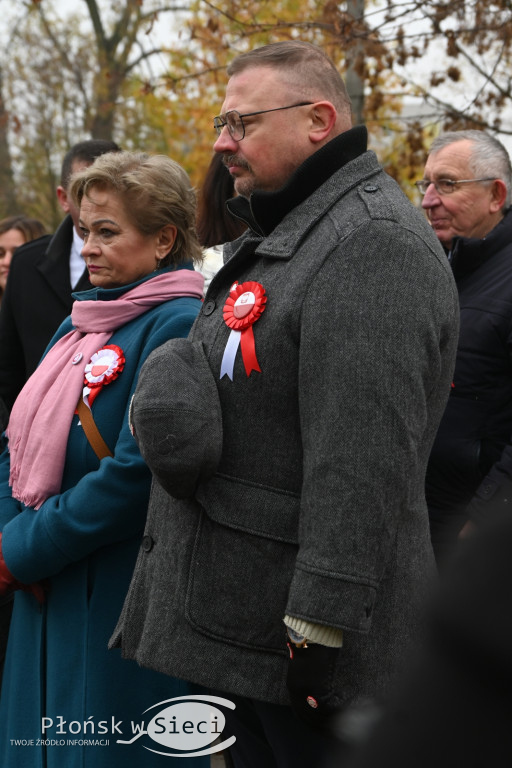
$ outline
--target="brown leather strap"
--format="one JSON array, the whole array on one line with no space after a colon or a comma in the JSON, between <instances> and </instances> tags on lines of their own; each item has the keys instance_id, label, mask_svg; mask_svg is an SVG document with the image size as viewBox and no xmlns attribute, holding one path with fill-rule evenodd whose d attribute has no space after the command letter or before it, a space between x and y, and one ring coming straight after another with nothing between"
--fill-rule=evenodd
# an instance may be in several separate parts
<instances>
[{"instance_id":1,"label":"brown leather strap","mask_svg":"<svg viewBox=\"0 0 512 768\"><path fill-rule=\"evenodd\" d=\"M95 453L100 460L108 456L112 457L113 454L103 439L94 420L91 410L84 402L81 396L77 406L77 412L79 417L85 434L89 442Z\"/></svg>"}]
</instances>

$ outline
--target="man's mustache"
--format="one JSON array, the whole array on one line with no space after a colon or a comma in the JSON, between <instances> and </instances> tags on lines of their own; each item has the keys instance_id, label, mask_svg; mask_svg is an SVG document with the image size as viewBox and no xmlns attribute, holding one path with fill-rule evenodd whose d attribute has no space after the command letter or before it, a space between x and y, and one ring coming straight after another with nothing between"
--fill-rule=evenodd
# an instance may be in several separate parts
<instances>
[{"instance_id":1,"label":"man's mustache","mask_svg":"<svg viewBox=\"0 0 512 768\"><path fill-rule=\"evenodd\" d=\"M227 167L230 165L238 165L236 166L250 170L250 166L248 162L241 158L236 155L232 155L230 156L223 156L222 163Z\"/></svg>"}]
</instances>

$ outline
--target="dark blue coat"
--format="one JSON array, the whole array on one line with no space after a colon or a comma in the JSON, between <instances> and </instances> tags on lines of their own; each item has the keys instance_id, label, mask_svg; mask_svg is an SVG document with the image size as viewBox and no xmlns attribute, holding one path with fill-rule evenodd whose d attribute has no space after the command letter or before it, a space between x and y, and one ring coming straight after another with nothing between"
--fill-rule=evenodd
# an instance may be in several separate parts
<instances>
[{"instance_id":1,"label":"dark blue coat","mask_svg":"<svg viewBox=\"0 0 512 768\"><path fill-rule=\"evenodd\" d=\"M92 408L97 426L115 456L98 461L75 414L70 432L61 493L48 499L38 511L24 507L11 498L8 483L9 460L5 452L0 463L0 521L5 559L13 574L24 583L49 579L49 592L42 610L30 593L16 593L0 706L0 765L4 768L107 768L161 765L163 757L155 757L138 742L128 746L116 744L117 739L130 739L133 735L130 722L141 723L144 710L168 698L188 693L190 686L121 659L119 651L107 651L107 643L119 615L128 586L144 526L151 479L128 427L128 408L141 365L153 349L172 337L186 337L201 304L197 298L179 298L156 306L116 331L109 341L122 349L127 363L117 379L102 389ZM77 299L114 299L133 285L117 290L94 289L77 295ZM54 725L46 733L46 738L66 743L43 748L36 743L42 736L42 717L52 718ZM109 745L85 746L67 743L73 739L109 741ZM70 318L62 324L52 343L72 329ZM190 759L187 768L208 765L208 758ZM12 739L35 741L33 746L14 746ZM107 723L107 734L98 726L101 721ZM83 723L90 720L85 733Z\"/></svg>"},{"instance_id":2,"label":"dark blue coat","mask_svg":"<svg viewBox=\"0 0 512 768\"><path fill-rule=\"evenodd\" d=\"M436 437L427 472L427 494L434 546L440 554L452 543L468 518L486 515L512 502L512 213L510 213L483 239L458 238L453 250L452 265L459 295L460 309L460 331L454 379L450 397Z\"/></svg>"}]
</instances>

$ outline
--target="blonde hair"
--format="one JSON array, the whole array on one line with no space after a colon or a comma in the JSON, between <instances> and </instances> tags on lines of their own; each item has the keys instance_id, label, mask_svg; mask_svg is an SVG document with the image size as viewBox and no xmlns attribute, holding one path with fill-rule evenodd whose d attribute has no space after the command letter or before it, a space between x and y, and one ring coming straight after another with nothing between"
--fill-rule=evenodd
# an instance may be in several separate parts
<instances>
[{"instance_id":1,"label":"blonde hair","mask_svg":"<svg viewBox=\"0 0 512 768\"><path fill-rule=\"evenodd\" d=\"M165 225L171 224L177 228L176 239L170 251L160 262L161 267L180 264L188 261L201 262L202 252L195 230L196 208L196 196L186 172L178 163L164 155L151 155L141 152L109 152L98 157L91 166L73 175L71 179L70 193L78 207L84 196L89 198L92 188L111 189L121 198L136 229L144 235L156 234Z\"/></svg>"}]
</instances>

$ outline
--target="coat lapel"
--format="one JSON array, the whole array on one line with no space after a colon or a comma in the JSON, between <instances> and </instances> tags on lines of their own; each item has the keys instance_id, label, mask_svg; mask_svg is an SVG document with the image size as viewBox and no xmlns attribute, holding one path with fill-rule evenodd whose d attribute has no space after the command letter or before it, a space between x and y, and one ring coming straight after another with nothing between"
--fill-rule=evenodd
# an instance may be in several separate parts
<instances>
[{"instance_id":1,"label":"coat lapel","mask_svg":"<svg viewBox=\"0 0 512 768\"><path fill-rule=\"evenodd\" d=\"M60 225L50 243L46 252L40 261L37 268L53 292L60 300L69 313L72 305L69 262L72 239L73 222L69 214Z\"/></svg>"}]
</instances>

